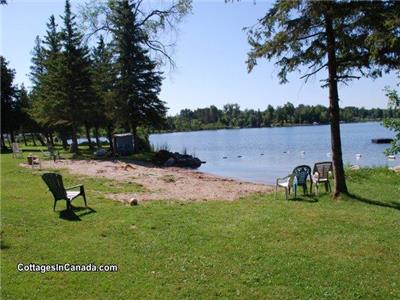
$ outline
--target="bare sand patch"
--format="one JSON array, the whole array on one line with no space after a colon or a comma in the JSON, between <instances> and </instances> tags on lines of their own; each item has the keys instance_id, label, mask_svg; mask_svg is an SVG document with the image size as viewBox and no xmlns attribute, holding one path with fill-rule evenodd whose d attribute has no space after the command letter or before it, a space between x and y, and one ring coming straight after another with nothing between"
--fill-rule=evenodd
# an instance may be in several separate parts
<instances>
[{"instance_id":1,"label":"bare sand patch","mask_svg":"<svg viewBox=\"0 0 400 300\"><path fill-rule=\"evenodd\" d=\"M51 161L44 161L42 164L44 169L66 169L72 174L84 175L92 177L101 177L121 181L129 181L137 183L141 185L145 188L145 192L116 194L107 194L108 197L121 202L129 202L133 197L139 201L158 200L176 200L185 201L208 200L226 200L233 201L250 194L259 193L270 193L273 189L271 186L241 181L208 174L193 170L177 168L161 168L150 165L145 165L135 162L126 163L118 160L109 161L91 160L60 160L55 163Z\"/></svg>"}]
</instances>

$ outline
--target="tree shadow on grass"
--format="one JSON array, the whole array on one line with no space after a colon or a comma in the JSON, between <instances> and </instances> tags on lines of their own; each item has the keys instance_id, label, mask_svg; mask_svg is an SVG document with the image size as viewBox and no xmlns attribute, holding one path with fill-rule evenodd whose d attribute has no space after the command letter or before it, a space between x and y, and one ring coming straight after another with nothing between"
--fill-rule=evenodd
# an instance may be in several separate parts
<instances>
[{"instance_id":1,"label":"tree shadow on grass","mask_svg":"<svg viewBox=\"0 0 400 300\"><path fill-rule=\"evenodd\" d=\"M384 202L377 200L373 199L369 199L353 194L349 194L349 196L351 199L359 201L367 204L379 206L384 207L392 208L398 210L400 210L400 202L392 201L388 202Z\"/></svg>"},{"instance_id":2,"label":"tree shadow on grass","mask_svg":"<svg viewBox=\"0 0 400 300\"><path fill-rule=\"evenodd\" d=\"M319 201L317 197L313 194L305 194L307 195L303 195L294 197L289 197L288 200L289 201L308 202L306 203L317 203Z\"/></svg>"},{"instance_id":3,"label":"tree shadow on grass","mask_svg":"<svg viewBox=\"0 0 400 300\"><path fill-rule=\"evenodd\" d=\"M59 218L70 221L82 221L81 217L94 213L97 211L89 207L72 207L72 209L68 210L66 209L62 211L59 212Z\"/></svg>"}]
</instances>

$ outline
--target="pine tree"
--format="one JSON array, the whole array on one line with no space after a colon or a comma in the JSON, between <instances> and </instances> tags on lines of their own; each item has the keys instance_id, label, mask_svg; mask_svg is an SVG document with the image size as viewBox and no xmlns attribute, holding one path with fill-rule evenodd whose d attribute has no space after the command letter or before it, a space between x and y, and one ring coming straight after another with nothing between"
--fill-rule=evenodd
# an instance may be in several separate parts
<instances>
[{"instance_id":1,"label":"pine tree","mask_svg":"<svg viewBox=\"0 0 400 300\"><path fill-rule=\"evenodd\" d=\"M324 86L329 87L329 115L331 127L331 134L332 154L334 169L335 189L334 196L338 196L342 193L348 193L347 189L343 164L340 131L340 116L338 86L338 82L345 82L365 75L376 77L387 71L400 68L400 32L399 27L400 3L395 1L374 1L370 2L350 1L327 1L323 2L300 0L296 1L278 0L264 17L259 21L258 26L249 31L249 42L252 48L249 54L248 65L250 72L257 63L258 59L265 58L269 60L276 58L277 64L280 68L279 77L282 83L287 82L287 73L297 70L301 66L307 67L309 72L302 77L307 79L311 76L323 70L327 70L327 78Z\"/></svg>"},{"instance_id":2,"label":"pine tree","mask_svg":"<svg viewBox=\"0 0 400 300\"><path fill-rule=\"evenodd\" d=\"M84 124L91 112L94 95L92 88L89 52L88 48L83 43L83 36L79 31L75 19L75 15L72 14L69 0L66 0L64 16L62 17L64 25L62 29L61 36L62 44L64 49L63 54L65 60L62 68L61 75L64 85L64 96L62 106L63 114L72 128L72 141L71 152L78 153L78 148L77 135L79 126Z\"/></svg>"},{"instance_id":3,"label":"pine tree","mask_svg":"<svg viewBox=\"0 0 400 300\"><path fill-rule=\"evenodd\" d=\"M33 85L33 90L39 89L38 88L41 79L40 78L44 73L44 61L45 59L44 54L44 50L41 44L40 36L36 36L35 41L35 45L32 51L32 57L31 62L32 64L30 68L31 72L30 73L30 79Z\"/></svg>"},{"instance_id":4,"label":"pine tree","mask_svg":"<svg viewBox=\"0 0 400 300\"><path fill-rule=\"evenodd\" d=\"M0 56L1 76L1 127L1 149L6 148L4 137L4 133L9 133L11 137L11 141L14 142L15 138L14 132L18 127L17 121L16 106L15 98L16 94L16 89L13 83L15 75L15 70L8 68L8 63L3 56Z\"/></svg>"},{"instance_id":5,"label":"pine tree","mask_svg":"<svg viewBox=\"0 0 400 300\"><path fill-rule=\"evenodd\" d=\"M65 90L64 83L61 76L64 65L64 58L61 49L61 45L60 34L57 30L57 26L53 15L48 19L46 35L42 43L37 36L33 53L31 71L31 79L33 83L33 88L31 93L32 103L30 114L41 127L41 131L46 135L48 142L52 143L52 132L57 129L63 131L69 122L63 116L63 100L65 97Z\"/></svg>"},{"instance_id":6,"label":"pine tree","mask_svg":"<svg viewBox=\"0 0 400 300\"><path fill-rule=\"evenodd\" d=\"M166 110L164 103L158 97L162 79L160 72L156 72L156 64L150 59L149 54L144 48L144 41L146 38L146 34L141 27L135 26L135 16L133 11L135 3L130 5L128 0L110 2L112 14L111 19L117 57L117 61L116 66L118 73L116 85L117 96L116 107L120 124L123 128L130 128L135 138L135 148L138 150L137 128L142 125L150 125L155 126L163 121Z\"/></svg>"},{"instance_id":7,"label":"pine tree","mask_svg":"<svg viewBox=\"0 0 400 300\"><path fill-rule=\"evenodd\" d=\"M96 142L98 147L100 147L99 134L99 128L102 127L106 129L108 138L110 141L110 147L112 150L112 132L116 117L113 105L115 95L114 91L115 79L115 75L113 63L113 56L109 45L104 42L103 36L100 36L97 45L92 52L93 85L94 90L96 95L94 108L93 110L95 114L94 123Z\"/></svg>"}]
</instances>

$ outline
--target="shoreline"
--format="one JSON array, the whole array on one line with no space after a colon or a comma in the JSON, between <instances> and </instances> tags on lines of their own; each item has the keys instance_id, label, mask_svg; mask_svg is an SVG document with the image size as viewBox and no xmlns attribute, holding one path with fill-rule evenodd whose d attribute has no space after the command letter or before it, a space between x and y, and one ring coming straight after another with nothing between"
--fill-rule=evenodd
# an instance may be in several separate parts
<instances>
[{"instance_id":1,"label":"shoreline","mask_svg":"<svg viewBox=\"0 0 400 300\"><path fill-rule=\"evenodd\" d=\"M106 197L120 202L129 203L134 199L140 201L163 200L190 201L233 201L252 194L261 193L270 193L274 190L272 185L254 183L211 174L189 169L185 169L173 167L169 168L161 168L154 165L136 161L123 162L118 160L60 160L55 163L51 161L42 161L42 169L66 169L70 174L104 178L128 183L132 182L140 185L144 188L143 192L124 193L112 194L106 194Z\"/></svg>"},{"instance_id":2,"label":"shoreline","mask_svg":"<svg viewBox=\"0 0 400 300\"><path fill-rule=\"evenodd\" d=\"M185 130L181 131L175 130L168 130L155 132L151 132L150 135L157 134L183 133L194 132L209 131L228 130L251 129L275 128L283 128L298 127L321 126L328 126L330 125L329 121L328 123L309 124L289 123L280 125L276 125L259 127L227 127L209 128L190 130ZM346 124L369 123L379 123L383 121L383 119L381 120L367 120L363 121L347 122L343 122L341 121L340 125Z\"/></svg>"}]
</instances>

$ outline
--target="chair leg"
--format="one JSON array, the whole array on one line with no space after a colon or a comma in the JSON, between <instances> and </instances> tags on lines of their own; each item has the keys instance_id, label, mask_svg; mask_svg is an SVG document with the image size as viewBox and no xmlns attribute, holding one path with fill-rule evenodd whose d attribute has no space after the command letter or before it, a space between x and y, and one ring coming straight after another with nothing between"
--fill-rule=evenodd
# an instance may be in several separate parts
<instances>
[{"instance_id":1,"label":"chair leg","mask_svg":"<svg viewBox=\"0 0 400 300\"><path fill-rule=\"evenodd\" d=\"M67 200L66 201L67 210L72 210L72 205L70 200L69 199Z\"/></svg>"},{"instance_id":2,"label":"chair leg","mask_svg":"<svg viewBox=\"0 0 400 300\"><path fill-rule=\"evenodd\" d=\"M285 197L287 201L288 199L288 190L285 186Z\"/></svg>"},{"instance_id":3,"label":"chair leg","mask_svg":"<svg viewBox=\"0 0 400 300\"><path fill-rule=\"evenodd\" d=\"M54 202L53 211L55 211L56 205L56 201L57 203L56 199Z\"/></svg>"},{"instance_id":4,"label":"chair leg","mask_svg":"<svg viewBox=\"0 0 400 300\"><path fill-rule=\"evenodd\" d=\"M80 190L84 200L85 205L87 208L87 202L85 193L83 185L82 187L81 185Z\"/></svg>"}]
</instances>

